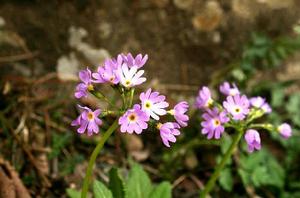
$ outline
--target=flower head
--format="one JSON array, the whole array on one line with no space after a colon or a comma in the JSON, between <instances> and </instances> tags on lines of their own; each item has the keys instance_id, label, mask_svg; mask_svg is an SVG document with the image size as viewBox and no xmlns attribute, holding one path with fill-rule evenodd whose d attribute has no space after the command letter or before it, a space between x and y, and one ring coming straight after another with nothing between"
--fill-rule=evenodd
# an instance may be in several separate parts
<instances>
[{"instance_id":1,"label":"flower head","mask_svg":"<svg viewBox=\"0 0 300 198\"><path fill-rule=\"evenodd\" d=\"M137 66L132 66L134 67L129 68L127 64L123 64L118 70L118 73L117 71L120 81L120 82L123 86L127 88L137 86L135 85L139 85L146 81L146 78L142 76L144 72L144 70L138 70Z\"/></svg>"},{"instance_id":2,"label":"flower head","mask_svg":"<svg viewBox=\"0 0 300 198\"><path fill-rule=\"evenodd\" d=\"M168 122L163 124L159 123L157 126L157 127L160 131L160 135L165 146L170 147L169 141L170 142L176 142L176 136L180 135L180 131L179 130L180 126L176 123L172 122Z\"/></svg>"},{"instance_id":3,"label":"flower head","mask_svg":"<svg viewBox=\"0 0 300 198\"><path fill-rule=\"evenodd\" d=\"M259 131L257 131L253 129L248 129L245 134L245 140L248 146L248 150L251 154L256 148L256 150L260 150L261 146L261 141L260 136L258 132Z\"/></svg>"},{"instance_id":4,"label":"flower head","mask_svg":"<svg viewBox=\"0 0 300 198\"><path fill-rule=\"evenodd\" d=\"M148 59L148 55L146 54L143 58L142 54L139 54L134 58L131 53L129 53L126 55L122 54L123 61L126 63L129 68L136 66L137 68L141 68L146 62Z\"/></svg>"},{"instance_id":5,"label":"flower head","mask_svg":"<svg viewBox=\"0 0 300 198\"><path fill-rule=\"evenodd\" d=\"M237 95L233 96L228 96L226 101L223 102L223 105L226 110L232 115L234 120L243 120L249 112L249 101L245 95L241 96L240 95Z\"/></svg>"},{"instance_id":6,"label":"flower head","mask_svg":"<svg viewBox=\"0 0 300 198\"><path fill-rule=\"evenodd\" d=\"M92 84L92 75L91 71L87 68L86 70L83 70L79 72L79 77L82 82L80 83L76 86L75 97L77 98L86 97L88 92L94 90L94 88Z\"/></svg>"},{"instance_id":7,"label":"flower head","mask_svg":"<svg viewBox=\"0 0 300 198\"><path fill-rule=\"evenodd\" d=\"M261 108L264 112L268 114L272 112L272 110L271 106L267 103L265 102L261 107Z\"/></svg>"},{"instance_id":8,"label":"flower head","mask_svg":"<svg viewBox=\"0 0 300 198\"><path fill-rule=\"evenodd\" d=\"M78 104L79 108L83 110L79 116L70 124L73 126L80 126L77 130L77 132L82 134L83 133L87 130L89 136L90 136L94 133L96 133L96 135L99 131L99 125L103 124L102 123L102 119L101 121L98 117L100 115L101 111L100 109L93 111L89 108L87 107L83 107L79 105Z\"/></svg>"},{"instance_id":9,"label":"flower head","mask_svg":"<svg viewBox=\"0 0 300 198\"><path fill-rule=\"evenodd\" d=\"M149 116L143 111L141 109L140 105L136 104L135 104L132 109L127 110L124 114L124 115L119 118L119 123L121 126L120 130L121 130L122 133L126 132L130 133L130 134L134 132L138 134L139 134L143 131L142 130L147 128L148 126L147 122L149 121Z\"/></svg>"},{"instance_id":10,"label":"flower head","mask_svg":"<svg viewBox=\"0 0 300 198\"><path fill-rule=\"evenodd\" d=\"M180 102L176 105L175 105L173 109L168 112L172 115L173 115L176 121L181 127L185 127L187 126L187 122L189 119L188 115L186 115L186 113L188 110L189 106L187 102L185 101L181 101L183 102Z\"/></svg>"},{"instance_id":11,"label":"flower head","mask_svg":"<svg viewBox=\"0 0 300 198\"><path fill-rule=\"evenodd\" d=\"M286 139L290 137L292 134L292 130L290 125L286 123L284 123L280 125L277 130L278 130L281 136Z\"/></svg>"},{"instance_id":12,"label":"flower head","mask_svg":"<svg viewBox=\"0 0 300 198\"><path fill-rule=\"evenodd\" d=\"M152 91L151 88L146 91L147 92L142 92L140 95L141 104L142 106L142 110L144 111L155 120L159 120L159 116L165 115L168 112L164 109L170 105L165 101L166 97L162 95L159 95L159 92L150 92Z\"/></svg>"},{"instance_id":13,"label":"flower head","mask_svg":"<svg viewBox=\"0 0 300 198\"><path fill-rule=\"evenodd\" d=\"M201 108L208 108L211 104L212 106L213 101L211 97L211 93L208 87L204 86L201 90L200 89L197 97L196 100L196 107Z\"/></svg>"},{"instance_id":14,"label":"flower head","mask_svg":"<svg viewBox=\"0 0 300 198\"><path fill-rule=\"evenodd\" d=\"M229 120L229 119L224 111L220 112L219 111L216 107L211 110L212 109L207 109L207 113L206 111L202 116L203 120L204 119L201 123L202 129L202 134L206 134L208 139L214 138L219 139L224 131L224 127L223 124L228 122Z\"/></svg>"},{"instance_id":15,"label":"flower head","mask_svg":"<svg viewBox=\"0 0 300 198\"><path fill-rule=\"evenodd\" d=\"M261 109L266 113L271 113L272 110L270 106L265 100L265 98L263 98L259 96L258 97L254 97L250 98L250 101L249 99L251 106Z\"/></svg>"},{"instance_id":16,"label":"flower head","mask_svg":"<svg viewBox=\"0 0 300 198\"><path fill-rule=\"evenodd\" d=\"M122 62L122 57L119 55L117 59L118 60L113 59L109 59L105 60L104 65L105 66L102 66L98 67L97 72L92 74L92 76L96 79L95 82L98 83L104 83L108 82L112 84L116 84L119 83L119 78L117 72L118 68L121 66Z\"/></svg>"},{"instance_id":17,"label":"flower head","mask_svg":"<svg viewBox=\"0 0 300 198\"><path fill-rule=\"evenodd\" d=\"M232 83L232 87L231 88L230 83L226 82L224 82L224 83L220 85L220 92L224 94L225 95L229 96L229 95L233 96L239 94L240 94L240 92L236 85L234 84L236 83Z\"/></svg>"}]
</instances>

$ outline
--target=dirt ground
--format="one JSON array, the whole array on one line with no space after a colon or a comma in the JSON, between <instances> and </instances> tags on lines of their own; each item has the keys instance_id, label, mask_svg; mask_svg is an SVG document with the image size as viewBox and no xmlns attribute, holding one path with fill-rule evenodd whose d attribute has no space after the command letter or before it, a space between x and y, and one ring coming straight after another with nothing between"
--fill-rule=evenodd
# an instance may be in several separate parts
<instances>
[{"instance_id":1,"label":"dirt ground","mask_svg":"<svg viewBox=\"0 0 300 198\"><path fill-rule=\"evenodd\" d=\"M291 31L291 26L296 23L299 18L299 2L287 1L286 5L274 2L273 4L244 1L211 1L153 0L149 1L141 0L134 0L88 1L84 0L64 1L40 1L36 0L16 1L0 1L0 15L6 22L6 28L20 35L25 41L30 51L38 51L38 60L33 63L36 67L42 67L42 73L54 71L59 57L72 50L68 44L69 30L70 26L82 27L88 31L86 42L95 47L100 47L105 49L113 56L121 52L145 53L149 54L149 62L147 66L147 73L150 77L159 79L160 83L193 85L199 86L210 81L211 74L219 68L224 67L231 61L240 56L240 51L252 32L257 31L263 31L270 35L275 37L282 34L286 34ZM16 54L16 50L5 50L1 49L0 56L6 56Z\"/></svg>"}]
</instances>

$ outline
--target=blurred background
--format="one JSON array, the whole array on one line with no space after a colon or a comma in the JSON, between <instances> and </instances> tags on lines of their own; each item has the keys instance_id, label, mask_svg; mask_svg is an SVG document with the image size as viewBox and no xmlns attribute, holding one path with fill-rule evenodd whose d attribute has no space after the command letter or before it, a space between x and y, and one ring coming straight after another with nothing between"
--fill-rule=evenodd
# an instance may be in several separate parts
<instances>
[{"instance_id":1,"label":"blurred background","mask_svg":"<svg viewBox=\"0 0 300 198\"><path fill-rule=\"evenodd\" d=\"M236 153L223 171L216 187L212 193L212 197L300 197L300 149L299 145L300 111L300 1L296 0L121 0L71 0L67 1L13 0L8 1L0 0L0 191L0 197L67 197L66 188L79 189L82 183L89 156L101 136L79 136L69 123L79 115L73 94L78 78L78 71L87 67L94 69L107 58L114 57L119 53L148 54L149 59L145 67L147 82L141 89L151 87L167 95L171 104L182 99L188 100L192 106L200 87L206 85L217 90L220 83L226 80L237 83L243 92L253 96L263 95L273 107L273 112L267 120L273 123L290 122L294 128L293 137L288 140L282 140L274 133L262 133L263 150L250 155L244 152L244 144L241 151ZM198 197L198 192L207 181L221 153L225 151L231 139L227 134L219 141L207 142L200 132L200 114L192 109L190 126L186 128L176 144L170 149L166 149L157 137L147 133L141 136L125 135L116 132L98 158L97 167L94 172L94 178L107 182L109 168L119 166L126 173L128 169L128 161L134 160L142 165L154 183L167 180L172 184L173 197L187 198ZM102 106L93 98L88 98L80 102L93 107Z\"/></svg>"}]
</instances>

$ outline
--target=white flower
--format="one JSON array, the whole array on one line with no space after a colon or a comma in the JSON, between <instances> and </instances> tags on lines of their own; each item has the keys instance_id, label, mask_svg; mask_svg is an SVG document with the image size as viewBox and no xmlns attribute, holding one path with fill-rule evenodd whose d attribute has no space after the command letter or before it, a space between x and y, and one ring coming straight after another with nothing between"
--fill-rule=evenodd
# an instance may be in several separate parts
<instances>
[{"instance_id":1,"label":"white flower","mask_svg":"<svg viewBox=\"0 0 300 198\"><path fill-rule=\"evenodd\" d=\"M144 70L137 70L139 69L135 66L128 68L127 64L123 64L118 70L119 80L120 78L120 84L127 88L137 86L135 85L139 85L146 81L146 78L141 76L144 74Z\"/></svg>"}]
</instances>

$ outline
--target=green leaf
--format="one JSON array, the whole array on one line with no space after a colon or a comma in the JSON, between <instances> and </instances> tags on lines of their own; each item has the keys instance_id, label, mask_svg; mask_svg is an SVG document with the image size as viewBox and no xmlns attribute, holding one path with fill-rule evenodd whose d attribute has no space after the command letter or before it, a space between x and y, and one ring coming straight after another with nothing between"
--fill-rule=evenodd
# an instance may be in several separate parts
<instances>
[{"instance_id":1,"label":"green leaf","mask_svg":"<svg viewBox=\"0 0 300 198\"><path fill-rule=\"evenodd\" d=\"M254 186L258 187L264 184L268 183L268 180L272 179L268 173L268 172L265 166L259 166L261 167L257 167L253 172L252 175L252 179Z\"/></svg>"},{"instance_id":2,"label":"green leaf","mask_svg":"<svg viewBox=\"0 0 300 198\"><path fill-rule=\"evenodd\" d=\"M289 118L292 120L294 125L300 126L300 118L299 120L300 114L300 110L299 112L300 104L300 94L294 94L290 96L288 102L285 104L285 108L289 114Z\"/></svg>"},{"instance_id":3,"label":"green leaf","mask_svg":"<svg viewBox=\"0 0 300 198\"><path fill-rule=\"evenodd\" d=\"M127 183L128 194L128 198L147 198L152 190L152 185L148 175L147 174L142 168L140 165L136 164L134 164L129 173L129 177Z\"/></svg>"},{"instance_id":4,"label":"green leaf","mask_svg":"<svg viewBox=\"0 0 300 198\"><path fill-rule=\"evenodd\" d=\"M238 171L242 179L245 186L248 185L253 185L257 187L265 185L276 186L274 187L282 188L284 184L285 173L284 170L273 156L266 149L262 149L262 150L256 152L250 155L246 156L241 156L240 160L241 164Z\"/></svg>"},{"instance_id":5,"label":"green leaf","mask_svg":"<svg viewBox=\"0 0 300 198\"><path fill-rule=\"evenodd\" d=\"M80 198L81 196L81 192L71 188L68 188L66 191L66 192L68 196L68 197L73 198Z\"/></svg>"},{"instance_id":6,"label":"green leaf","mask_svg":"<svg viewBox=\"0 0 300 198\"><path fill-rule=\"evenodd\" d=\"M109 173L110 176L109 187L112 192L114 198L125 198L126 196L126 192L125 185L123 180L119 174L118 169L116 168L112 168Z\"/></svg>"},{"instance_id":7,"label":"green leaf","mask_svg":"<svg viewBox=\"0 0 300 198\"><path fill-rule=\"evenodd\" d=\"M220 174L219 181L220 184L223 189L230 192L232 190L233 184L233 179L230 168L224 168L221 172Z\"/></svg>"},{"instance_id":8,"label":"green leaf","mask_svg":"<svg viewBox=\"0 0 300 198\"><path fill-rule=\"evenodd\" d=\"M298 25L294 27L294 29L295 33L300 34L300 26Z\"/></svg>"},{"instance_id":9,"label":"green leaf","mask_svg":"<svg viewBox=\"0 0 300 198\"><path fill-rule=\"evenodd\" d=\"M275 87L272 91L272 99L271 103L273 107L278 107L282 105L284 101L284 92L282 88L280 87Z\"/></svg>"},{"instance_id":10,"label":"green leaf","mask_svg":"<svg viewBox=\"0 0 300 198\"><path fill-rule=\"evenodd\" d=\"M246 187L250 185L251 183L251 177L250 173L249 173L246 171L242 169L238 169L238 173L240 176L242 180L244 186Z\"/></svg>"},{"instance_id":11,"label":"green leaf","mask_svg":"<svg viewBox=\"0 0 300 198\"><path fill-rule=\"evenodd\" d=\"M149 197L150 198L171 198L172 194L172 190L171 192L172 187L170 183L168 182L163 182L155 187L154 188L151 193Z\"/></svg>"},{"instance_id":12,"label":"green leaf","mask_svg":"<svg viewBox=\"0 0 300 198\"><path fill-rule=\"evenodd\" d=\"M96 180L93 185L93 189L94 195L95 198L113 198L111 191L101 182Z\"/></svg>"}]
</instances>

